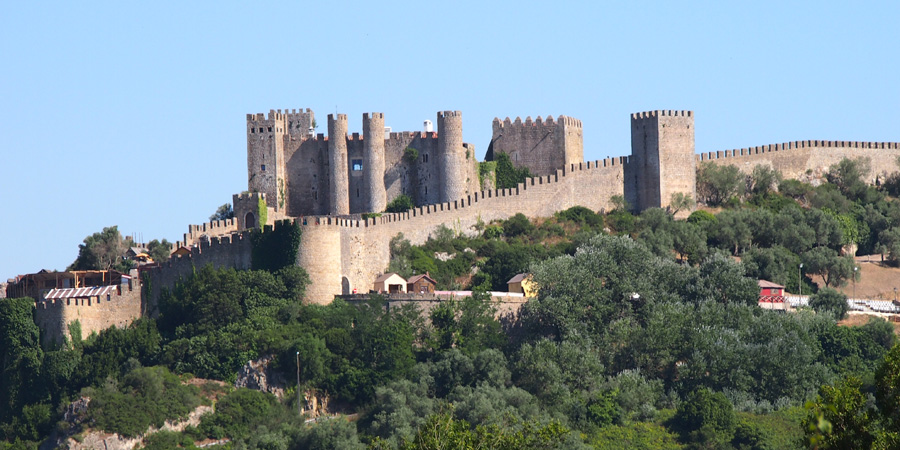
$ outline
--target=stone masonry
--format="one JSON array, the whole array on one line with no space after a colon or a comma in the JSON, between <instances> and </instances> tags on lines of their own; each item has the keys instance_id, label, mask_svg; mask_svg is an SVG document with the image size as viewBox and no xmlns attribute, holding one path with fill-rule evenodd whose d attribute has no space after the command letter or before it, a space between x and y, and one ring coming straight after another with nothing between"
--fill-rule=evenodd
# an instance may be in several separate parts
<instances>
[{"instance_id":1,"label":"stone masonry","mask_svg":"<svg viewBox=\"0 0 900 450\"><path fill-rule=\"evenodd\" d=\"M312 111L248 115L248 182L251 193L235 196L236 223L204 229L245 229L247 213L257 214L260 199L267 205L269 224L277 218L292 217L301 225L302 236L297 263L308 271L311 280L306 301L328 304L336 294L350 294L354 288L365 291L389 263L389 241L400 233L413 244L422 244L438 227L445 226L461 233L469 232L476 223L504 219L520 212L530 217L546 216L577 205L597 211L609 210L612 196L622 196L638 210L667 206L673 194L680 193L696 197L695 175L697 164L732 164L749 173L757 163L774 167L788 177L800 178L820 174L842 158L871 157L872 163L871 179L895 169L900 144L829 141L805 141L698 155L694 154L694 114L690 111L651 111L631 115L632 155L595 161L572 161L581 157L581 122L565 117L521 123L495 123L492 151L523 152L518 160L539 175L512 189L479 190L474 147L463 143L461 112L446 111L438 114L438 132L408 132L384 134L384 170L379 166L380 145L365 144L365 136L347 136L345 129L335 128L332 136L311 138ZM151 272L154 290L171 284L204 264L243 269L250 267L250 246L246 230L201 241L190 253ZM338 168L346 174L350 214L330 209L332 192L343 191L343 180L333 190L328 149L332 138L347 143L348 166ZM363 220L359 213L379 210L382 184L387 201L404 192L421 205L405 213L389 214ZM383 126L383 114L373 112L364 116L364 131L381 141L376 129ZM520 142L514 146L497 143L511 135ZM416 148L419 157L410 161L406 148ZM269 134L282 140L281 146L269 142ZM383 173L383 184L377 183L378 173ZM505 135L498 140L497 129Z\"/></svg>"}]
</instances>

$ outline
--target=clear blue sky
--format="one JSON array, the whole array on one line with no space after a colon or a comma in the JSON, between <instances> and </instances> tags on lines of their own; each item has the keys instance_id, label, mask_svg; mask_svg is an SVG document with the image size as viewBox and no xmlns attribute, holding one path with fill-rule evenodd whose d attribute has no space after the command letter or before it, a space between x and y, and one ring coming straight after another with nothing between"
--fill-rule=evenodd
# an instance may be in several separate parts
<instances>
[{"instance_id":1,"label":"clear blue sky","mask_svg":"<svg viewBox=\"0 0 900 450\"><path fill-rule=\"evenodd\" d=\"M900 3L887 1L840 5L835 2L622 2L615 6L596 2L303 2L161 2L55 3L6 2L0 15L0 106L0 197L0 279L44 269L62 269L73 261L85 236L114 224L125 234L140 233L146 241L155 238L180 239L189 224L203 223L216 208L247 187L245 114L282 108L312 108L321 120L334 111L349 114L351 131L361 131L361 113L380 110L394 130L417 130L440 110L463 110L465 140L476 145L480 160L489 141L493 117L569 115L583 120L586 160L630 154L629 113L657 109L690 109L696 112L696 149L710 151L806 139L900 141L900 41L896 25Z\"/></svg>"}]
</instances>

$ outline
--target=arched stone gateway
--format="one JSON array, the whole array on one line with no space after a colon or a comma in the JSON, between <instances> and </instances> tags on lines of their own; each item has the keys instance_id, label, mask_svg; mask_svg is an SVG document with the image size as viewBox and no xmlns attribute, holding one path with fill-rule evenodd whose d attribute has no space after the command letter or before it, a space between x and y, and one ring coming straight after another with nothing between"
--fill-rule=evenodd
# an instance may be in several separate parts
<instances>
[{"instance_id":1,"label":"arched stone gateway","mask_svg":"<svg viewBox=\"0 0 900 450\"><path fill-rule=\"evenodd\" d=\"M256 225L256 220L255 216L252 212L248 212L245 216L244 221L244 228L254 228L258 225Z\"/></svg>"},{"instance_id":2,"label":"arched stone gateway","mask_svg":"<svg viewBox=\"0 0 900 450\"><path fill-rule=\"evenodd\" d=\"M350 283L349 279L346 277L342 277L342 294L345 295L349 295L351 290Z\"/></svg>"}]
</instances>

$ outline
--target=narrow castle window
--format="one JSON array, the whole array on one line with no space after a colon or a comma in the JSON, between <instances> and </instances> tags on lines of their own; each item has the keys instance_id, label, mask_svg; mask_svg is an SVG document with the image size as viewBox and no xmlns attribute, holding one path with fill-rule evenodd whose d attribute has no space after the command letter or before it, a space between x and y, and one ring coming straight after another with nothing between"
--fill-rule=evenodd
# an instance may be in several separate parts
<instances>
[{"instance_id":1,"label":"narrow castle window","mask_svg":"<svg viewBox=\"0 0 900 450\"><path fill-rule=\"evenodd\" d=\"M261 166L261 171L265 172L266 170L266 166L267 165L263 164Z\"/></svg>"},{"instance_id":2,"label":"narrow castle window","mask_svg":"<svg viewBox=\"0 0 900 450\"><path fill-rule=\"evenodd\" d=\"M362 159L353 159L352 162L352 170L355 171L361 171L363 168L363 164Z\"/></svg>"},{"instance_id":3,"label":"narrow castle window","mask_svg":"<svg viewBox=\"0 0 900 450\"><path fill-rule=\"evenodd\" d=\"M251 127L250 130L251 134L255 133L255 128Z\"/></svg>"},{"instance_id":4,"label":"narrow castle window","mask_svg":"<svg viewBox=\"0 0 900 450\"><path fill-rule=\"evenodd\" d=\"M359 197L359 188L356 189L356 195L358 199Z\"/></svg>"},{"instance_id":5,"label":"narrow castle window","mask_svg":"<svg viewBox=\"0 0 900 450\"><path fill-rule=\"evenodd\" d=\"M272 127L268 127L268 132L272 132Z\"/></svg>"}]
</instances>

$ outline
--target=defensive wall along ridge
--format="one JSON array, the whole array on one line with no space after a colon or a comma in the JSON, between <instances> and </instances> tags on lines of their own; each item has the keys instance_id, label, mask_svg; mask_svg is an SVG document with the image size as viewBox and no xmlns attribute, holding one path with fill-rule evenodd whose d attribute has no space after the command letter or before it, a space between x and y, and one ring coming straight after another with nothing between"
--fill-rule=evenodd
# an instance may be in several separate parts
<instances>
[{"instance_id":1,"label":"defensive wall along ridge","mask_svg":"<svg viewBox=\"0 0 900 450\"><path fill-rule=\"evenodd\" d=\"M745 148L701 153L696 156L698 163L707 162L719 165L732 165L749 174L755 166L760 165L771 167L781 172L784 178L792 179L809 180L821 178L830 166L839 162L843 159L869 158L871 162L868 180L873 183L876 178L898 170L897 158L900 154L900 142L876 142L805 140Z\"/></svg>"},{"instance_id":2,"label":"defensive wall along ridge","mask_svg":"<svg viewBox=\"0 0 900 450\"><path fill-rule=\"evenodd\" d=\"M368 292L375 278L384 272L390 261L390 240L400 233L414 245L422 244L441 224L459 233L470 233L479 220L487 223L493 220L505 219L517 213L532 217L549 216L556 212L575 206L583 206L597 211L610 208L610 196L624 194L627 159L623 157L569 165L567 169L557 170L556 174L532 178L514 188L482 191L454 201L418 207L404 213L386 214L379 217L365 219L313 216L300 219L303 234L298 255L298 264L310 274L311 284L307 290L307 302L328 303L338 294L350 294L355 288L360 292Z\"/></svg>"},{"instance_id":3,"label":"defensive wall along ridge","mask_svg":"<svg viewBox=\"0 0 900 450\"><path fill-rule=\"evenodd\" d=\"M296 263L308 272L311 282L307 290L306 301L321 304L330 303L336 295L352 292L353 288L366 293L371 287L373 280L387 268L390 258L390 240L400 233L414 245L423 244L441 224L461 233L470 233L479 220L488 223L493 220L506 219L517 213L532 217L548 216L574 206L583 206L596 211L611 208L610 196L623 195L629 161L627 156L568 165L554 174L532 178L514 188L480 191L458 200L419 207L403 213L392 213L368 219L328 216L309 216L293 220L301 225L302 235ZM161 288L172 288L178 280L185 278L208 263L217 268L250 269L251 263L250 230L201 240L190 249L190 254L169 261L146 271L148 283L147 291L148 311L151 316L158 315L157 304Z\"/></svg>"}]
</instances>

